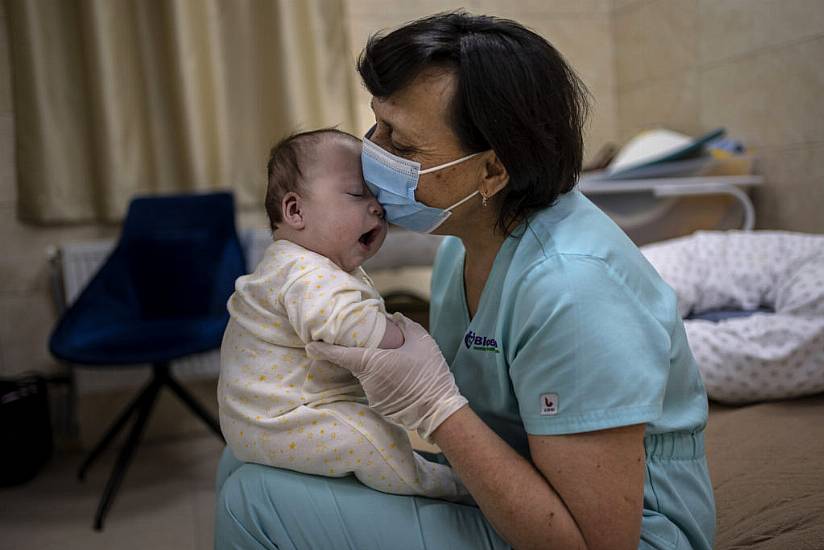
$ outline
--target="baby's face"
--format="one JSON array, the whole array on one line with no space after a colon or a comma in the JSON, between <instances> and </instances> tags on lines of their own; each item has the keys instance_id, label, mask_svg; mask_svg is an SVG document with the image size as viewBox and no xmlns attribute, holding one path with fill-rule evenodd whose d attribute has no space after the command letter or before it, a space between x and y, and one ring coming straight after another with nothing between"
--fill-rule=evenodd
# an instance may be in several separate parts
<instances>
[{"instance_id":1,"label":"baby's face","mask_svg":"<svg viewBox=\"0 0 824 550\"><path fill-rule=\"evenodd\" d=\"M354 270L378 251L386 236L387 226L381 206L365 185L361 169L360 144L341 139L331 139L319 145L316 158L307 163L308 167L304 174L303 208L306 241L310 248L330 259L347 272Z\"/></svg>"}]
</instances>

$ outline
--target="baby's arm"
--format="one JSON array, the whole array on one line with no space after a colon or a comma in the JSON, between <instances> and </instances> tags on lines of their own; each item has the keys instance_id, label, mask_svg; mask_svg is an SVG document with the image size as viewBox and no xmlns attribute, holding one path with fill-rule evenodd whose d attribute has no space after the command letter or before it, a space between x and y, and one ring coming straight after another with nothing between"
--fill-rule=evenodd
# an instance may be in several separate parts
<instances>
[{"instance_id":1,"label":"baby's arm","mask_svg":"<svg viewBox=\"0 0 824 550\"><path fill-rule=\"evenodd\" d=\"M291 325L305 343L318 341L350 347L382 348L386 349L399 347L403 342L402 332L386 313L381 300L377 293L360 280L336 268L332 269L325 266L318 266L311 270L302 270L301 275L283 287L281 298Z\"/></svg>"},{"instance_id":2,"label":"baby's arm","mask_svg":"<svg viewBox=\"0 0 824 550\"><path fill-rule=\"evenodd\" d=\"M404 337L402 332L392 318L387 318L386 327L382 340L378 345L378 348L385 349L393 349L401 347L404 342Z\"/></svg>"}]
</instances>

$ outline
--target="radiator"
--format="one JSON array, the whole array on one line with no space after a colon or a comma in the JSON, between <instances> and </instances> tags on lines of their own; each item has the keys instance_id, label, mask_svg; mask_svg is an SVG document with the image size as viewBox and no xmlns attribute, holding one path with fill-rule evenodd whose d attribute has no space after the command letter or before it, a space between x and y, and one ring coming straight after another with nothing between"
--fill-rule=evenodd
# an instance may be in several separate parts
<instances>
[{"instance_id":1,"label":"radiator","mask_svg":"<svg viewBox=\"0 0 824 550\"><path fill-rule=\"evenodd\" d=\"M112 251L116 241L112 239L95 240L63 244L51 252L52 277L55 301L59 312L72 304ZM427 267L431 265L440 241L439 237L417 234L393 229L389 233L381 250L363 266L366 270L373 271L391 270L405 267ZM74 369L75 391L79 394L136 386L149 378L150 369L127 369L121 366L111 369L98 367ZM181 380L217 378L219 370L219 351L212 352L193 355L172 362L172 371ZM238 232L250 272L259 263L272 238L269 230L248 229ZM380 288L386 292L392 288Z\"/></svg>"}]
</instances>

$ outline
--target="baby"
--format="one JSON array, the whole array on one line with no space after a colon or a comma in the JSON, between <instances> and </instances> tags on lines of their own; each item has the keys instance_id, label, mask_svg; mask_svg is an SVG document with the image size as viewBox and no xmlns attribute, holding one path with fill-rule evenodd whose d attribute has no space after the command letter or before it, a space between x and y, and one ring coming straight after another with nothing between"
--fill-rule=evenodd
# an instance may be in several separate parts
<instances>
[{"instance_id":1,"label":"baby","mask_svg":"<svg viewBox=\"0 0 824 550\"><path fill-rule=\"evenodd\" d=\"M381 206L363 183L360 161L361 141L342 131L328 129L293 135L273 147L268 165L268 185L265 204L275 238L254 273L239 278L228 305L231 317L223 339L218 393L221 428L229 446L239 459L312 474L339 477L352 473L365 485L384 492L458 499L467 493L449 467L427 461L413 451L405 431L372 411L356 378L344 368L306 356L305 345L315 340L345 346L396 348L403 344L403 333L386 313L383 301L360 266L378 251L388 230Z\"/></svg>"}]
</instances>

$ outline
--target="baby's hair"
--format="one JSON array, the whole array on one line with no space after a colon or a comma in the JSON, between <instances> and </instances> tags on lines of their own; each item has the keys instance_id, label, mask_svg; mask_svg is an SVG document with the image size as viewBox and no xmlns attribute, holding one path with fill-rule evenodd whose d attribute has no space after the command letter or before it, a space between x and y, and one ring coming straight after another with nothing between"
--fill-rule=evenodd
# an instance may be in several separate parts
<instances>
[{"instance_id":1,"label":"baby's hair","mask_svg":"<svg viewBox=\"0 0 824 550\"><path fill-rule=\"evenodd\" d=\"M298 192L303 182L304 172L302 168L306 166L305 162L319 162L320 159L311 157L311 151L327 139L349 139L360 143L360 139L346 132L333 128L324 128L310 131L294 133L282 139L271 149L267 169L267 188L265 200L265 207L269 220L271 229L274 234L278 224L283 222L281 203L284 196L290 192Z\"/></svg>"}]
</instances>

